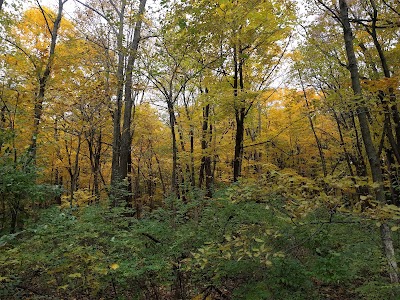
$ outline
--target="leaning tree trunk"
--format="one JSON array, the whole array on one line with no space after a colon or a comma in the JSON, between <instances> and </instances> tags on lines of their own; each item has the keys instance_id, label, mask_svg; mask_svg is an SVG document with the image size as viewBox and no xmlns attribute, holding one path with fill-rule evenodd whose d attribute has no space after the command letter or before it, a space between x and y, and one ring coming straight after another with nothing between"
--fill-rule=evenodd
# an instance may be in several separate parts
<instances>
[{"instance_id":1,"label":"leaning tree trunk","mask_svg":"<svg viewBox=\"0 0 400 300\"><path fill-rule=\"evenodd\" d=\"M31 139L31 143L28 150L29 161L36 162L37 150L37 140L39 132L41 119L43 112L43 104L48 80L50 76L53 65L56 46L58 35L58 30L59 30L62 18L63 6L66 0L59 0L58 12L55 20L53 24L53 28L51 32L51 39L48 59L43 73L39 73L38 78L39 88L35 98L34 109L34 115L33 130ZM46 16L42 10L44 19Z\"/></svg>"},{"instance_id":2,"label":"leaning tree trunk","mask_svg":"<svg viewBox=\"0 0 400 300\"><path fill-rule=\"evenodd\" d=\"M376 189L376 199L383 204L385 202L385 198L383 186L383 175L381 170L379 158L373 144L367 116L367 108L363 105L357 107L357 112L364 144L370 167L372 175L373 181L379 185ZM353 42L353 35L349 20L348 11L348 6L346 0L339 0L340 8L340 21L342 26L348 63L348 68L351 74L351 78L352 88L355 96L360 99L362 98L362 92L357 61L355 54ZM394 252L393 242L392 242L390 229L387 224L381 224L381 237L384 251L388 264L388 270L390 277L392 283L399 283L397 264Z\"/></svg>"}]
</instances>

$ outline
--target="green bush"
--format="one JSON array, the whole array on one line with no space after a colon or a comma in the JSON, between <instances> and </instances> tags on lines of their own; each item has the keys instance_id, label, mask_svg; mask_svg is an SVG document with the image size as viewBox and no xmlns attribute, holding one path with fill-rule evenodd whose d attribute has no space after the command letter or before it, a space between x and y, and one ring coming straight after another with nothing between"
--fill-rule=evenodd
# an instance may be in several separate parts
<instances>
[{"instance_id":1,"label":"green bush","mask_svg":"<svg viewBox=\"0 0 400 300\"><path fill-rule=\"evenodd\" d=\"M172 198L167 199L164 207L143 214L143 218L139 220L133 217L135 212L125 207L109 208L97 204L86 207L62 209L55 207L43 211L38 221L27 224L26 230L18 234L3 236L0 241L0 290L4 299L33 299L43 297L66 299L76 298L85 299L201 299L205 297L227 297L231 299L274 299L278 300L325 299L331 292L341 299L378 299L378 295L389 295L387 282L376 280L381 277L383 262L378 243L379 235L376 227L356 219L354 224L339 223L323 224L325 215L319 212L309 214L307 218L294 222L284 213L282 198L261 194L258 187L247 187L244 198L237 192L244 188L238 184L216 193L215 199L194 199L187 204ZM337 216L339 222L347 219ZM372 293L373 286L377 292Z\"/></svg>"}]
</instances>

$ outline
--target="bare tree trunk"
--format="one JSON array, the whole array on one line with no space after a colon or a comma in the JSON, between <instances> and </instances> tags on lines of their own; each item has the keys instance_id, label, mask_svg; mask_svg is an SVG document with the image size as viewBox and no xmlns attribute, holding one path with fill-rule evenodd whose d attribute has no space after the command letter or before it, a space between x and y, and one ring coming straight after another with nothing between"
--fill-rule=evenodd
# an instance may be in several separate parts
<instances>
[{"instance_id":1,"label":"bare tree trunk","mask_svg":"<svg viewBox=\"0 0 400 300\"><path fill-rule=\"evenodd\" d=\"M162 186L163 194L165 197L167 193L166 188L166 187L163 175L162 173L160 161L158 157L154 151L154 149L152 149L152 151L156 160L157 164L158 171L159 173L160 179Z\"/></svg>"},{"instance_id":2,"label":"bare tree trunk","mask_svg":"<svg viewBox=\"0 0 400 300\"><path fill-rule=\"evenodd\" d=\"M61 160L61 156L59 142L58 123L58 116L55 117L54 126L54 136L56 143L56 160ZM62 177L60 174L59 168L57 165L55 168L55 175L54 184L61 188L62 185ZM61 195L57 195L55 198L55 200L56 204L61 205Z\"/></svg>"},{"instance_id":3,"label":"bare tree trunk","mask_svg":"<svg viewBox=\"0 0 400 300\"><path fill-rule=\"evenodd\" d=\"M344 140L342 131L339 119L337 114L336 111L333 111L333 115L335 120L337 124L338 131L340 139L340 144L343 150L343 152L345 156L346 161L349 171L350 176L354 177L354 173L352 167L351 158L349 153L346 148L346 145Z\"/></svg>"},{"instance_id":4,"label":"bare tree trunk","mask_svg":"<svg viewBox=\"0 0 400 300\"><path fill-rule=\"evenodd\" d=\"M39 88L35 98L34 109L34 117L32 137L30 146L28 150L29 160L35 162L37 154L37 139L38 137L41 119L43 112L43 104L48 80L50 76L53 65L55 50L58 36L58 32L62 18L63 6L67 0L59 0L58 11L56 18L54 21L52 31L50 32L51 38L48 61L43 72L38 74L38 78ZM47 18L48 16L44 14L42 9L43 18Z\"/></svg>"},{"instance_id":5,"label":"bare tree trunk","mask_svg":"<svg viewBox=\"0 0 400 300\"><path fill-rule=\"evenodd\" d=\"M171 185L171 192L177 194L175 195L179 196L178 182L177 177L177 172L178 164L177 159L178 150L177 145L176 134L175 130L176 120L173 101L172 100L172 96L169 97L171 98L167 101L169 117L171 134L172 144L172 148L173 160L172 164Z\"/></svg>"},{"instance_id":6,"label":"bare tree trunk","mask_svg":"<svg viewBox=\"0 0 400 300\"><path fill-rule=\"evenodd\" d=\"M65 143L66 150L68 154L68 165L67 169L70 176L70 207L72 207L73 203L73 197L74 193L77 189L77 186L79 175L80 170L79 165L79 160L81 145L81 134L83 133L79 133L78 138L78 143L74 158L74 161L72 161L72 137L71 140L71 148L69 152L68 150L68 146L66 142Z\"/></svg>"},{"instance_id":7,"label":"bare tree trunk","mask_svg":"<svg viewBox=\"0 0 400 300\"><path fill-rule=\"evenodd\" d=\"M386 78L391 78L391 74L387 60L381 45L378 39L376 28L376 23L378 20L378 10L376 6L375 0L370 0L373 9L372 20L372 29L366 31L371 35L373 39L374 45L378 53L383 71ZM397 108L397 104L396 97L393 87L389 87L389 98L391 106L392 117L395 124L395 129L397 141L397 148L400 144L400 114Z\"/></svg>"},{"instance_id":8,"label":"bare tree trunk","mask_svg":"<svg viewBox=\"0 0 400 300\"><path fill-rule=\"evenodd\" d=\"M379 184L376 190L376 198L379 202L384 203L386 202L383 188L383 177L378 156L372 141L367 115L367 110L365 106L362 105L357 108L357 112L362 136L372 175L373 181ZM362 99L362 92L357 61L355 54L353 42L353 35L348 16L348 6L346 0L339 0L340 10L340 21L342 25L348 63L348 68L351 74L352 88L356 97ZM394 253L390 230L387 224L381 224L381 235L384 251L388 264L388 270L390 277L392 283L399 283L397 264Z\"/></svg>"},{"instance_id":9,"label":"bare tree trunk","mask_svg":"<svg viewBox=\"0 0 400 300\"><path fill-rule=\"evenodd\" d=\"M13 234L16 232L17 220L19 208L19 203L17 200L16 203L13 205L11 205L10 212L11 210L10 233Z\"/></svg>"},{"instance_id":10,"label":"bare tree trunk","mask_svg":"<svg viewBox=\"0 0 400 300\"><path fill-rule=\"evenodd\" d=\"M211 155L209 152L209 144L212 140L212 128L209 120L210 112L210 104L207 104L203 109L203 116L202 137L201 144L202 152L202 156L200 169L199 180L199 187L201 188L203 184L205 176L206 192L206 197L211 198L212 196L212 178L211 159Z\"/></svg>"},{"instance_id":11,"label":"bare tree trunk","mask_svg":"<svg viewBox=\"0 0 400 300\"><path fill-rule=\"evenodd\" d=\"M101 172L100 168L101 164L101 160L102 138L102 130L100 129L96 135L96 128L91 128L89 135L85 132L85 138L88 145L90 163L91 165L91 169L93 177L93 193L95 196L97 202L100 198L100 188L99 188L101 176Z\"/></svg>"},{"instance_id":12,"label":"bare tree trunk","mask_svg":"<svg viewBox=\"0 0 400 300\"><path fill-rule=\"evenodd\" d=\"M120 165L120 173L121 179L127 178L128 173L128 163L131 150L131 136L132 110L134 100L132 94L133 72L133 68L137 57L137 53L141 36L140 37L143 15L145 10L146 0L140 0L139 9L135 26L133 39L130 45L129 50L129 56L126 70L125 95L124 116L121 140ZM131 201L128 198L127 201Z\"/></svg>"},{"instance_id":13,"label":"bare tree trunk","mask_svg":"<svg viewBox=\"0 0 400 300\"><path fill-rule=\"evenodd\" d=\"M185 94L183 92L184 100L185 112L189 122L189 129L190 149L190 166L189 164L190 180L191 186L194 187L196 186L195 177L194 155L194 126L192 122L192 118L190 113L188 104L186 100Z\"/></svg>"},{"instance_id":14,"label":"bare tree trunk","mask_svg":"<svg viewBox=\"0 0 400 300\"><path fill-rule=\"evenodd\" d=\"M122 104L124 81L124 66L125 56L123 48L124 32L124 17L126 6L126 0L121 0L121 8L119 12L119 23L117 39L118 62L117 69L117 89L116 106L113 115L113 131L112 154L112 161L111 184L112 188L111 193L113 200L112 206L119 206L119 194L116 189L118 185L119 180L121 180L120 167L121 136L121 118Z\"/></svg>"},{"instance_id":15,"label":"bare tree trunk","mask_svg":"<svg viewBox=\"0 0 400 300\"><path fill-rule=\"evenodd\" d=\"M243 61L242 54L240 46L235 45L234 50L234 84L233 82L235 105L235 118L236 124L235 141L235 145L233 167L233 181L236 182L241 175L243 152L244 130L244 122L246 114L246 110L244 100L240 99L241 97L238 90L243 91L244 87L243 74Z\"/></svg>"},{"instance_id":16,"label":"bare tree trunk","mask_svg":"<svg viewBox=\"0 0 400 300\"><path fill-rule=\"evenodd\" d=\"M324 176L325 178L327 175L327 171L326 162L321 143L319 138L316 132L314 124L312 118L310 114L310 107L307 95L301 76L300 72L298 69L298 74L303 92L303 94L306 104L307 110L307 115L310 125L312 131L316 142L319 153L320 158L321 160L321 164Z\"/></svg>"}]
</instances>

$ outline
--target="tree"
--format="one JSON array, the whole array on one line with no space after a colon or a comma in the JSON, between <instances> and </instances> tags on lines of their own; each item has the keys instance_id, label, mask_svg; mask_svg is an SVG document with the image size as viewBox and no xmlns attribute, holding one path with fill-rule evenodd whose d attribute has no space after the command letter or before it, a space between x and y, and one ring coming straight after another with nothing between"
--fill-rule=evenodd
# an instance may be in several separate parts
<instances>
[{"instance_id":1,"label":"tree","mask_svg":"<svg viewBox=\"0 0 400 300\"><path fill-rule=\"evenodd\" d=\"M253 105L257 101L259 92L264 89L270 84L273 73L277 68L285 51L284 41L288 38L291 28L290 24L293 19L294 4L289 1L278 3L266 1L250 1L241 2L213 1L202 1L196 2L196 10L191 5L178 7L178 14L183 28L196 33L194 37L196 45L202 45L221 55L219 65L213 70L232 86L230 99L233 110L236 127L233 163L233 181L237 181L241 175L243 152L243 144L245 132L245 119ZM204 53L211 51L202 49Z\"/></svg>"},{"instance_id":2,"label":"tree","mask_svg":"<svg viewBox=\"0 0 400 300\"><path fill-rule=\"evenodd\" d=\"M68 0L58 0L58 11L56 15L49 17L48 13L42 7L38 1L37 2L39 8L47 28L48 32L50 35L50 47L47 56L47 60L44 64L44 70L42 70L42 66L37 66L35 62L31 60L37 73L38 89L35 96L33 130L31 143L28 151L31 159L36 161L37 145L37 140L39 132L39 127L43 111L43 103L45 99L45 94L48 81L52 70L57 42L58 34L62 19L63 7Z\"/></svg>"},{"instance_id":3,"label":"tree","mask_svg":"<svg viewBox=\"0 0 400 300\"><path fill-rule=\"evenodd\" d=\"M124 112L123 125L121 139L120 168L120 174L121 178L127 177L129 171L131 170L130 163L132 135L131 130L132 109L133 105L134 97L132 89L133 79L134 74L133 71L134 66L137 56L137 52L139 47L139 43L141 39L141 30L146 4L146 0L140 0L139 6L134 29L133 37L128 49L129 55L126 69L125 82L125 89L124 102L125 100ZM127 199L127 203L131 200Z\"/></svg>"},{"instance_id":4,"label":"tree","mask_svg":"<svg viewBox=\"0 0 400 300\"><path fill-rule=\"evenodd\" d=\"M356 107L357 115L359 121L361 133L373 180L378 185L375 191L377 201L381 203L386 203L383 185L383 176L378 155L373 143L367 114L368 110L363 100L363 96L357 59L355 53L353 42L353 35L348 12L349 8L346 0L339 0L339 11L330 8L322 1L317 1L326 8L340 24L342 28L346 52L348 63L347 67L351 75L351 85L355 96L355 100L359 103ZM391 237L390 229L386 223L381 225L381 235L385 253L388 264L388 270L390 277L392 283L398 283L397 265L394 253L393 243Z\"/></svg>"}]
</instances>

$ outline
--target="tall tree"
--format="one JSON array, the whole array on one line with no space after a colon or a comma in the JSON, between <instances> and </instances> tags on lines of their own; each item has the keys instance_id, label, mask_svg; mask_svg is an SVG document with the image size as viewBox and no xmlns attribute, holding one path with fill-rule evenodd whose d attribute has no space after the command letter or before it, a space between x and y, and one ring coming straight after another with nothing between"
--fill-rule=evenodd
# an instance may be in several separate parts
<instances>
[{"instance_id":1,"label":"tall tree","mask_svg":"<svg viewBox=\"0 0 400 300\"><path fill-rule=\"evenodd\" d=\"M69 0L58 0L58 11L56 16L54 20L52 20L40 4L38 0L37 3L38 6L46 23L46 26L50 34L50 44L47 59L43 71L40 66L35 66L37 73L38 89L35 96L34 111L34 117L32 137L30 146L28 151L31 160L36 160L37 148L37 141L40 128L40 123L43 112L43 103L45 99L45 94L47 86L48 81L53 67L58 35L59 30L62 18L64 4Z\"/></svg>"},{"instance_id":2,"label":"tall tree","mask_svg":"<svg viewBox=\"0 0 400 300\"><path fill-rule=\"evenodd\" d=\"M237 181L241 175L243 152L243 145L245 134L245 120L254 103L258 100L259 91L267 88L271 82L272 76L280 63L285 47L285 41L290 34L295 5L290 1L279 2L254 0L240 1L221 1L205 0L194 3L195 9L192 4L188 5L182 4L177 7L180 25L184 29L188 28L196 33L192 38L197 47L204 46L208 49L201 49L201 53L213 52L220 55L220 62L215 69L216 73L231 86L231 93L229 97L233 111L236 128L235 133L235 143L233 155L233 181Z\"/></svg>"},{"instance_id":3,"label":"tall tree","mask_svg":"<svg viewBox=\"0 0 400 300\"><path fill-rule=\"evenodd\" d=\"M128 48L129 54L125 75L125 92L124 99L125 103L124 108L124 112L123 125L121 139L120 166L120 174L121 178L126 178L130 169L131 144L132 140L131 126L132 120L132 110L134 98L132 89L134 72L133 71L134 65L137 57L137 53L141 36L141 29L145 10L146 0L140 0L134 31L133 38Z\"/></svg>"},{"instance_id":4,"label":"tall tree","mask_svg":"<svg viewBox=\"0 0 400 300\"><path fill-rule=\"evenodd\" d=\"M373 181L378 185L375 191L377 201L384 203L386 202L383 184L383 176L379 157L374 145L370 129L368 117L368 109L363 98L363 94L362 89L357 59L354 48L353 41L354 37L349 18L349 7L346 0L339 0L339 10L330 8L323 0L317 2L325 7L339 23L342 29L347 59L348 63L347 67L351 76L351 84L354 95L357 102L356 110L364 145L370 168ZM392 283L399 283L397 264L394 253L394 249L389 226L385 222L381 226L381 235L384 251L388 264L388 270L390 277Z\"/></svg>"}]
</instances>

